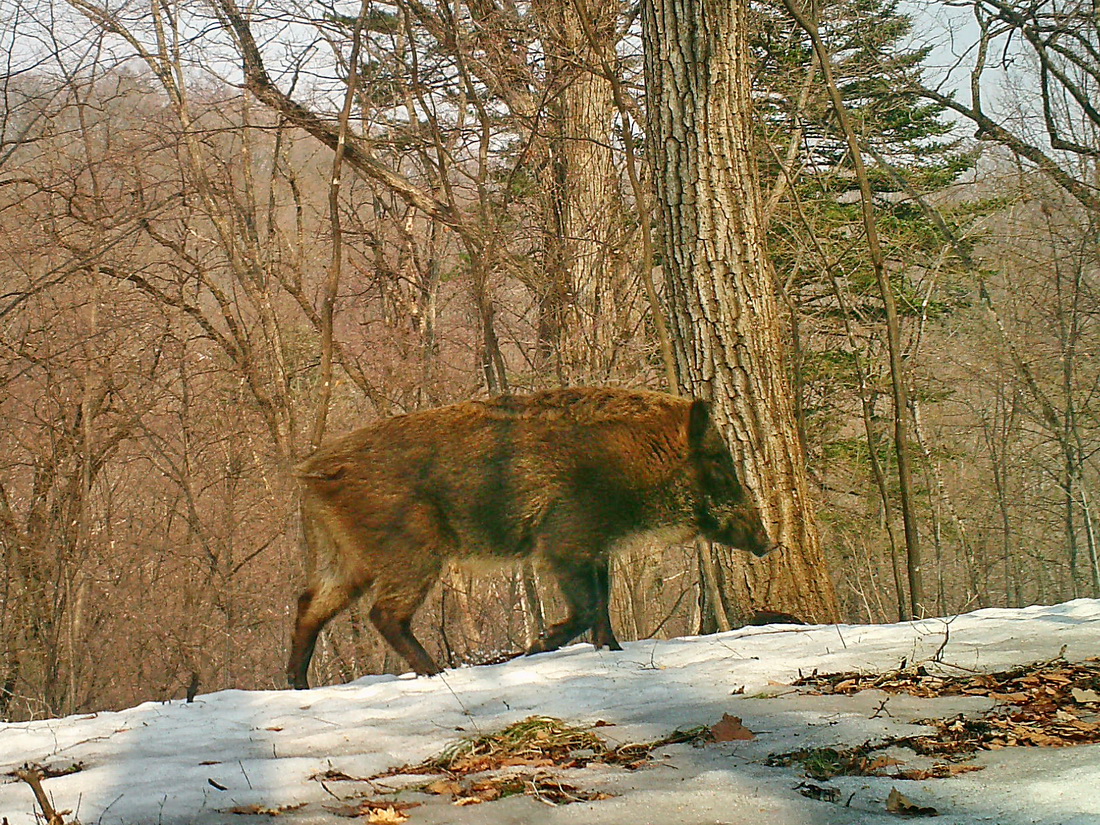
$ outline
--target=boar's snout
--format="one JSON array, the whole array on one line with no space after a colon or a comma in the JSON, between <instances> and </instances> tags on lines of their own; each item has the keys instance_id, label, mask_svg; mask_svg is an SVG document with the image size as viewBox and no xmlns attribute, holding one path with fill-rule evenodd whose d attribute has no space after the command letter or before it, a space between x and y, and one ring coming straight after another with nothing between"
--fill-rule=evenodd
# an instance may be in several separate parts
<instances>
[{"instance_id":1,"label":"boar's snout","mask_svg":"<svg viewBox=\"0 0 1100 825\"><path fill-rule=\"evenodd\" d=\"M718 500L710 498L699 513L698 522L700 531L705 538L724 545L749 552L759 558L782 548L771 540L759 510L744 488L736 487L734 493Z\"/></svg>"},{"instance_id":2,"label":"boar's snout","mask_svg":"<svg viewBox=\"0 0 1100 825\"><path fill-rule=\"evenodd\" d=\"M711 519L711 524L707 524L708 519L703 519L703 535L712 541L749 552L758 557L762 557L781 548L771 540L760 516L755 507L748 505L722 519Z\"/></svg>"}]
</instances>

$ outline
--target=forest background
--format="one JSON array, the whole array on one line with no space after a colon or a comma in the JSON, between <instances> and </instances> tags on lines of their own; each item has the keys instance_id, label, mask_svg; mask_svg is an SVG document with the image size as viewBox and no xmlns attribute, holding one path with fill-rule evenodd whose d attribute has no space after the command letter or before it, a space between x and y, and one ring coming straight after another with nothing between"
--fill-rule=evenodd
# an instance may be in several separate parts
<instances>
[{"instance_id":1,"label":"forest background","mask_svg":"<svg viewBox=\"0 0 1100 825\"><path fill-rule=\"evenodd\" d=\"M0 555L0 719L24 719L123 706L200 689L280 687L294 599L303 582L300 526L289 468L329 436L386 415L494 393L590 383L670 389L675 373L650 134L643 52L646 4L582 0L291 2L113 3L0 0ZM957 5L842 0L809 6L761 0L747 8L760 208L783 319L783 353L825 556L843 620L867 622L1100 595L1095 516L1100 230L1100 9L1090 0L976 0ZM742 554L693 547L640 547L615 559L612 613L621 639L705 632L747 621L757 609L792 609L761 591ZM420 612L418 635L442 663L476 662L523 647L562 606L532 565L489 571L451 570ZM315 659L318 683L403 667L355 609L324 635ZM865 165L882 260L876 268L852 142ZM846 133L808 31L818 32L850 126ZM923 546L923 597L914 605L912 544ZM909 451L909 479L897 463Z\"/></svg>"}]
</instances>

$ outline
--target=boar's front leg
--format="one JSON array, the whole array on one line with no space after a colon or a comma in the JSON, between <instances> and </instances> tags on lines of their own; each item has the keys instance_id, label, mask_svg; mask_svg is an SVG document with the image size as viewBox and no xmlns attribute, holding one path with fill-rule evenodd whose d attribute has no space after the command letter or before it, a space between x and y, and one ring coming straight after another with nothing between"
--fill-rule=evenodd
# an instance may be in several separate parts
<instances>
[{"instance_id":1,"label":"boar's front leg","mask_svg":"<svg viewBox=\"0 0 1100 825\"><path fill-rule=\"evenodd\" d=\"M611 630L606 591L609 581L606 558L571 557L566 553L557 553L549 557L550 565L557 578L560 588L569 608L569 613L564 620L549 627L544 633L527 651L528 655L555 650L590 629L594 629L594 636L597 646L607 645L612 649L621 649Z\"/></svg>"},{"instance_id":2,"label":"boar's front leg","mask_svg":"<svg viewBox=\"0 0 1100 825\"><path fill-rule=\"evenodd\" d=\"M609 615L610 593L610 558L605 557L602 564L596 564L596 585L597 591L596 614L592 630L593 645L598 649L605 647L613 651L623 650L614 634Z\"/></svg>"}]
</instances>

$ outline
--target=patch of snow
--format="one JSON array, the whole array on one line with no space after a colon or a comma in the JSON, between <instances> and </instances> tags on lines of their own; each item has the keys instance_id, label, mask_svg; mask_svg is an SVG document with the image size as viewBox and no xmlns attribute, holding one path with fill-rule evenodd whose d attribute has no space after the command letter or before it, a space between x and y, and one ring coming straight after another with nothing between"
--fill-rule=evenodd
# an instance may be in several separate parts
<instances>
[{"instance_id":1,"label":"patch of snow","mask_svg":"<svg viewBox=\"0 0 1100 825\"><path fill-rule=\"evenodd\" d=\"M945 779L916 782L874 777L838 777L827 783L841 791L839 804L808 799L794 789L804 778L797 769L765 767L766 756L799 748L851 745L920 731L912 720L984 711L992 702L986 697L917 698L867 691L849 696L811 696L788 686L801 674L843 671L884 672L921 661L955 675L958 667L989 672L1058 656L1063 647L1070 662L1100 655L1100 600L1079 600L1055 606L982 610L954 618L875 626L842 625L752 627L713 636L628 643L622 652L596 651L587 643L494 666L459 668L432 678L370 676L345 685L302 691L227 691L199 696L194 702L146 703L125 711L0 725L0 814L12 825L36 823L31 788L6 774L28 761L60 768L82 762L81 771L45 780L44 787L58 809L71 809L84 825L165 825L270 822L304 825L336 820L323 806L337 802L311 775L332 768L359 777L433 756L462 735L493 732L533 714L554 716L576 725L610 722L595 732L612 744L655 740L679 728L715 723L726 713L741 717L756 739L697 747L673 744L656 752L653 764L635 772L597 763L568 773L568 783L617 794L611 799L553 807L523 796L459 808L439 797L409 811L409 825L441 823L514 823L798 825L878 825L900 821L884 808L892 786L920 805L936 807L942 825L1097 825L1100 821L1100 746L1014 748L980 753L974 762L985 769ZM233 806L256 804L271 808L302 803L306 806L275 818L227 814Z\"/></svg>"}]
</instances>

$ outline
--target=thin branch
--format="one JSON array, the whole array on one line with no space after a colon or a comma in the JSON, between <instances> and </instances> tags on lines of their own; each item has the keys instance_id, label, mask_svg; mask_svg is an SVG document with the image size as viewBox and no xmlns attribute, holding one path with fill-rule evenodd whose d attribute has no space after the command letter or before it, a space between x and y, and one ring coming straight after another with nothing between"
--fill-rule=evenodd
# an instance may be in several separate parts
<instances>
[{"instance_id":1,"label":"thin branch","mask_svg":"<svg viewBox=\"0 0 1100 825\"><path fill-rule=\"evenodd\" d=\"M242 60L246 88L259 100L335 151L341 144L340 130L287 95L270 79L250 27L234 0L216 0L216 8L224 17L225 24L236 37ZM407 203L448 226L464 237L472 236L473 232L452 205L436 198L378 160L365 139L346 142L343 149L346 161L366 178L381 183Z\"/></svg>"},{"instance_id":2,"label":"thin branch","mask_svg":"<svg viewBox=\"0 0 1100 825\"><path fill-rule=\"evenodd\" d=\"M860 190L863 221L871 262L882 299L886 318L890 371L894 408L894 444L897 461L900 498L906 543L910 606L914 617L921 617L924 609L921 554L913 502L906 421L908 402L904 377L898 317L891 284L885 270L885 260L878 233L873 203L873 194L857 136L851 122L833 71L832 59L820 35L816 23L798 4L797 0L783 0L785 8L811 39L833 108L845 137Z\"/></svg>"}]
</instances>

